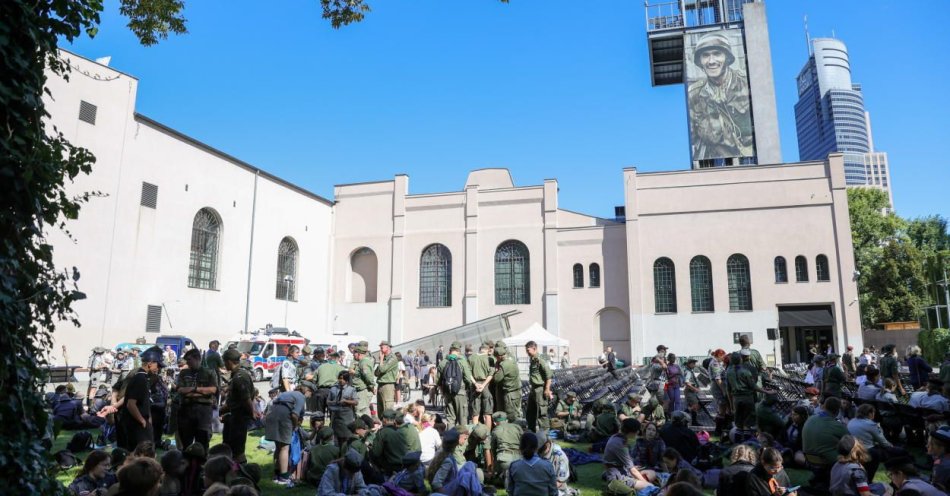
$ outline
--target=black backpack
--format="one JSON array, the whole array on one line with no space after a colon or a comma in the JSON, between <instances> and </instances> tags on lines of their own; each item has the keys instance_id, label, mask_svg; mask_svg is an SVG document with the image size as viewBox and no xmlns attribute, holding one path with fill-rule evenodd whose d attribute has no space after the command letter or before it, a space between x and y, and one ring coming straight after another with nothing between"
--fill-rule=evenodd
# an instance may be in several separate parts
<instances>
[{"instance_id":1,"label":"black backpack","mask_svg":"<svg viewBox=\"0 0 950 496\"><path fill-rule=\"evenodd\" d=\"M463 377L461 366L458 359L453 360L448 360L441 376L441 383L446 396L454 396L458 394L462 387Z\"/></svg>"},{"instance_id":2,"label":"black backpack","mask_svg":"<svg viewBox=\"0 0 950 496\"><path fill-rule=\"evenodd\" d=\"M92 449L93 438L92 434L87 431L79 431L74 434L66 446L66 450L72 453L78 453Z\"/></svg>"},{"instance_id":3,"label":"black backpack","mask_svg":"<svg viewBox=\"0 0 950 496\"><path fill-rule=\"evenodd\" d=\"M67 470L73 467L80 465L81 461L68 449L64 449L53 454L53 457L58 467L63 470Z\"/></svg>"}]
</instances>

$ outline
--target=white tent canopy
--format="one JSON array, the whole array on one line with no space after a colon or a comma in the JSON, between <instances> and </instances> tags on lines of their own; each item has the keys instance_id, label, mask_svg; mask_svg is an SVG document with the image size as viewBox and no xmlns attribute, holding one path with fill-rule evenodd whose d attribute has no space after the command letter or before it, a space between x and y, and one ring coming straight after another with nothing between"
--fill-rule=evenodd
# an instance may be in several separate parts
<instances>
[{"instance_id":1,"label":"white tent canopy","mask_svg":"<svg viewBox=\"0 0 950 496\"><path fill-rule=\"evenodd\" d=\"M523 346L530 341L535 341L539 346L558 347L565 347L569 346L569 340L553 335L536 322L535 322L524 331L516 335L503 339L506 345L511 346Z\"/></svg>"}]
</instances>

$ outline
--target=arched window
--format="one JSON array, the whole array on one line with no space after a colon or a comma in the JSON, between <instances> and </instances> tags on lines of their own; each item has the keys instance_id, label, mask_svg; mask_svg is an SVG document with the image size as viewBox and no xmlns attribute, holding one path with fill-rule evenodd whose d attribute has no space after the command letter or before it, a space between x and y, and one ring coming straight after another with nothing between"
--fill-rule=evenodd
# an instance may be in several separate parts
<instances>
[{"instance_id":1,"label":"arched window","mask_svg":"<svg viewBox=\"0 0 950 496\"><path fill-rule=\"evenodd\" d=\"M375 252L371 249L367 247L363 247L356 250L351 256L350 290L349 301L353 303L373 303L377 301L377 281L378 261Z\"/></svg>"},{"instance_id":2,"label":"arched window","mask_svg":"<svg viewBox=\"0 0 950 496\"><path fill-rule=\"evenodd\" d=\"M711 264L710 260L706 257L700 255L693 258L690 263L690 276L692 312L710 312L714 311L713 290Z\"/></svg>"},{"instance_id":3,"label":"arched window","mask_svg":"<svg viewBox=\"0 0 950 496\"><path fill-rule=\"evenodd\" d=\"M787 266L785 258L781 256L779 256L774 259L775 283L787 283L788 279Z\"/></svg>"},{"instance_id":4,"label":"arched window","mask_svg":"<svg viewBox=\"0 0 950 496\"><path fill-rule=\"evenodd\" d=\"M829 266L828 259L825 255L821 254L816 257L816 261L817 281L830 281L830 270Z\"/></svg>"},{"instance_id":5,"label":"arched window","mask_svg":"<svg viewBox=\"0 0 950 496\"><path fill-rule=\"evenodd\" d=\"M752 310L752 300L750 271L748 259L743 254L734 254L727 259L727 270L729 297L731 311L743 311Z\"/></svg>"},{"instance_id":6,"label":"arched window","mask_svg":"<svg viewBox=\"0 0 950 496\"><path fill-rule=\"evenodd\" d=\"M675 269L674 263L668 258L663 257L656 260L654 266L655 313L676 313Z\"/></svg>"},{"instance_id":7,"label":"arched window","mask_svg":"<svg viewBox=\"0 0 950 496\"><path fill-rule=\"evenodd\" d=\"M294 239L290 237L284 237L281 241L278 248L278 253L276 279L276 298L281 300L296 301L297 297L296 291L297 279L298 248Z\"/></svg>"},{"instance_id":8,"label":"arched window","mask_svg":"<svg viewBox=\"0 0 950 496\"><path fill-rule=\"evenodd\" d=\"M188 285L193 288L208 289L216 289L218 259L221 228L222 224L218 215L211 208L203 208L196 213L193 222L190 256Z\"/></svg>"},{"instance_id":9,"label":"arched window","mask_svg":"<svg viewBox=\"0 0 950 496\"><path fill-rule=\"evenodd\" d=\"M514 240L510 240L503 243L497 248L495 256L495 305L530 304L530 284L529 253L527 247L521 242Z\"/></svg>"},{"instance_id":10,"label":"arched window","mask_svg":"<svg viewBox=\"0 0 950 496\"><path fill-rule=\"evenodd\" d=\"M595 263L589 264L589 287L594 288L600 288L600 269L599 264Z\"/></svg>"},{"instance_id":11,"label":"arched window","mask_svg":"<svg viewBox=\"0 0 950 496\"><path fill-rule=\"evenodd\" d=\"M424 249L421 256L420 269L420 307L426 308L433 307L451 307L451 296L452 258L449 249L441 244L432 244Z\"/></svg>"},{"instance_id":12,"label":"arched window","mask_svg":"<svg viewBox=\"0 0 950 496\"><path fill-rule=\"evenodd\" d=\"M799 255L795 259L796 282L808 282L809 280L807 260L804 256Z\"/></svg>"},{"instance_id":13,"label":"arched window","mask_svg":"<svg viewBox=\"0 0 950 496\"><path fill-rule=\"evenodd\" d=\"M582 264L578 263L573 265L573 288L584 288L584 269Z\"/></svg>"}]
</instances>

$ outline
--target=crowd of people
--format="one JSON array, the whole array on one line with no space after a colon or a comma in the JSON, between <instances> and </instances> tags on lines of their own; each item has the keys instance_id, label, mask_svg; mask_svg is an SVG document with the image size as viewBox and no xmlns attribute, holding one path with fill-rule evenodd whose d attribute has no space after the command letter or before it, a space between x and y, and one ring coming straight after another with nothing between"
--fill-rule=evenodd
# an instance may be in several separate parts
<instances>
[{"instance_id":1,"label":"crowd of people","mask_svg":"<svg viewBox=\"0 0 950 496\"><path fill-rule=\"evenodd\" d=\"M813 357L806 378L806 397L783 417L781 395L761 355L744 337L735 353L715 349L706 360L680 360L662 344L646 369L639 371L644 387L615 405L602 398L586 406L566 384L556 390L550 357L531 341L525 348L530 359L525 384L516 361L502 341L470 347L457 342L436 351L433 364L424 350L401 356L384 340L374 358L367 342L353 343L348 350L302 350L293 345L274 374L267 399L259 395L238 349L221 352L215 340L205 352L184 349L180 358L156 347L134 355L138 363L113 385L110 394L97 394L88 409L78 408L81 421L104 430L98 445L116 444L111 453L92 451L70 489L77 495L128 494L192 495L205 494L258 494L262 467L248 462L245 451L249 429L260 428L274 455L272 481L279 486L313 485L319 495L480 494L501 486L514 495L576 496L571 483L573 467L557 439L591 443L603 464L604 491L615 496L702 494L702 489L718 488L719 494L795 495L784 466L811 469L833 494L883 494L888 488L870 483L882 462L897 494L943 494L950 482L950 429L947 425L948 390L941 378L950 373L950 352L937 377L926 363L916 364L920 349L907 350L912 379L903 384L893 346L864 360L848 351L842 358L828 352ZM896 402L906 392L911 405L933 413L920 433L888 420L876 402ZM926 445L931 480L926 481L906 447L917 440ZM712 436L700 429L700 412L707 407L707 390L717 411ZM617 374L616 354L607 348L603 365L608 373ZM408 401L408 389L422 389L422 400ZM223 442L209 445L220 423ZM857 383L857 397L850 397L850 382ZM565 354L560 367L571 365ZM722 454L730 461L721 469ZM157 462L156 448L165 452Z\"/></svg>"}]
</instances>

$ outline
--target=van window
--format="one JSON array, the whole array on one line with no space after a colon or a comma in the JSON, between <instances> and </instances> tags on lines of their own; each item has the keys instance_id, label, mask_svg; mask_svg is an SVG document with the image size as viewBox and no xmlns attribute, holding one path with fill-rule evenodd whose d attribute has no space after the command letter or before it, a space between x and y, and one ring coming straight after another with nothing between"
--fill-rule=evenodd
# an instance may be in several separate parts
<instances>
[{"instance_id":1,"label":"van window","mask_svg":"<svg viewBox=\"0 0 950 496\"><path fill-rule=\"evenodd\" d=\"M273 343L268 343L262 354L263 357L266 358L273 356L274 352L274 347Z\"/></svg>"},{"instance_id":2,"label":"van window","mask_svg":"<svg viewBox=\"0 0 950 496\"><path fill-rule=\"evenodd\" d=\"M290 345L291 344L278 344L277 347L277 356L281 356L282 357L287 356Z\"/></svg>"}]
</instances>

